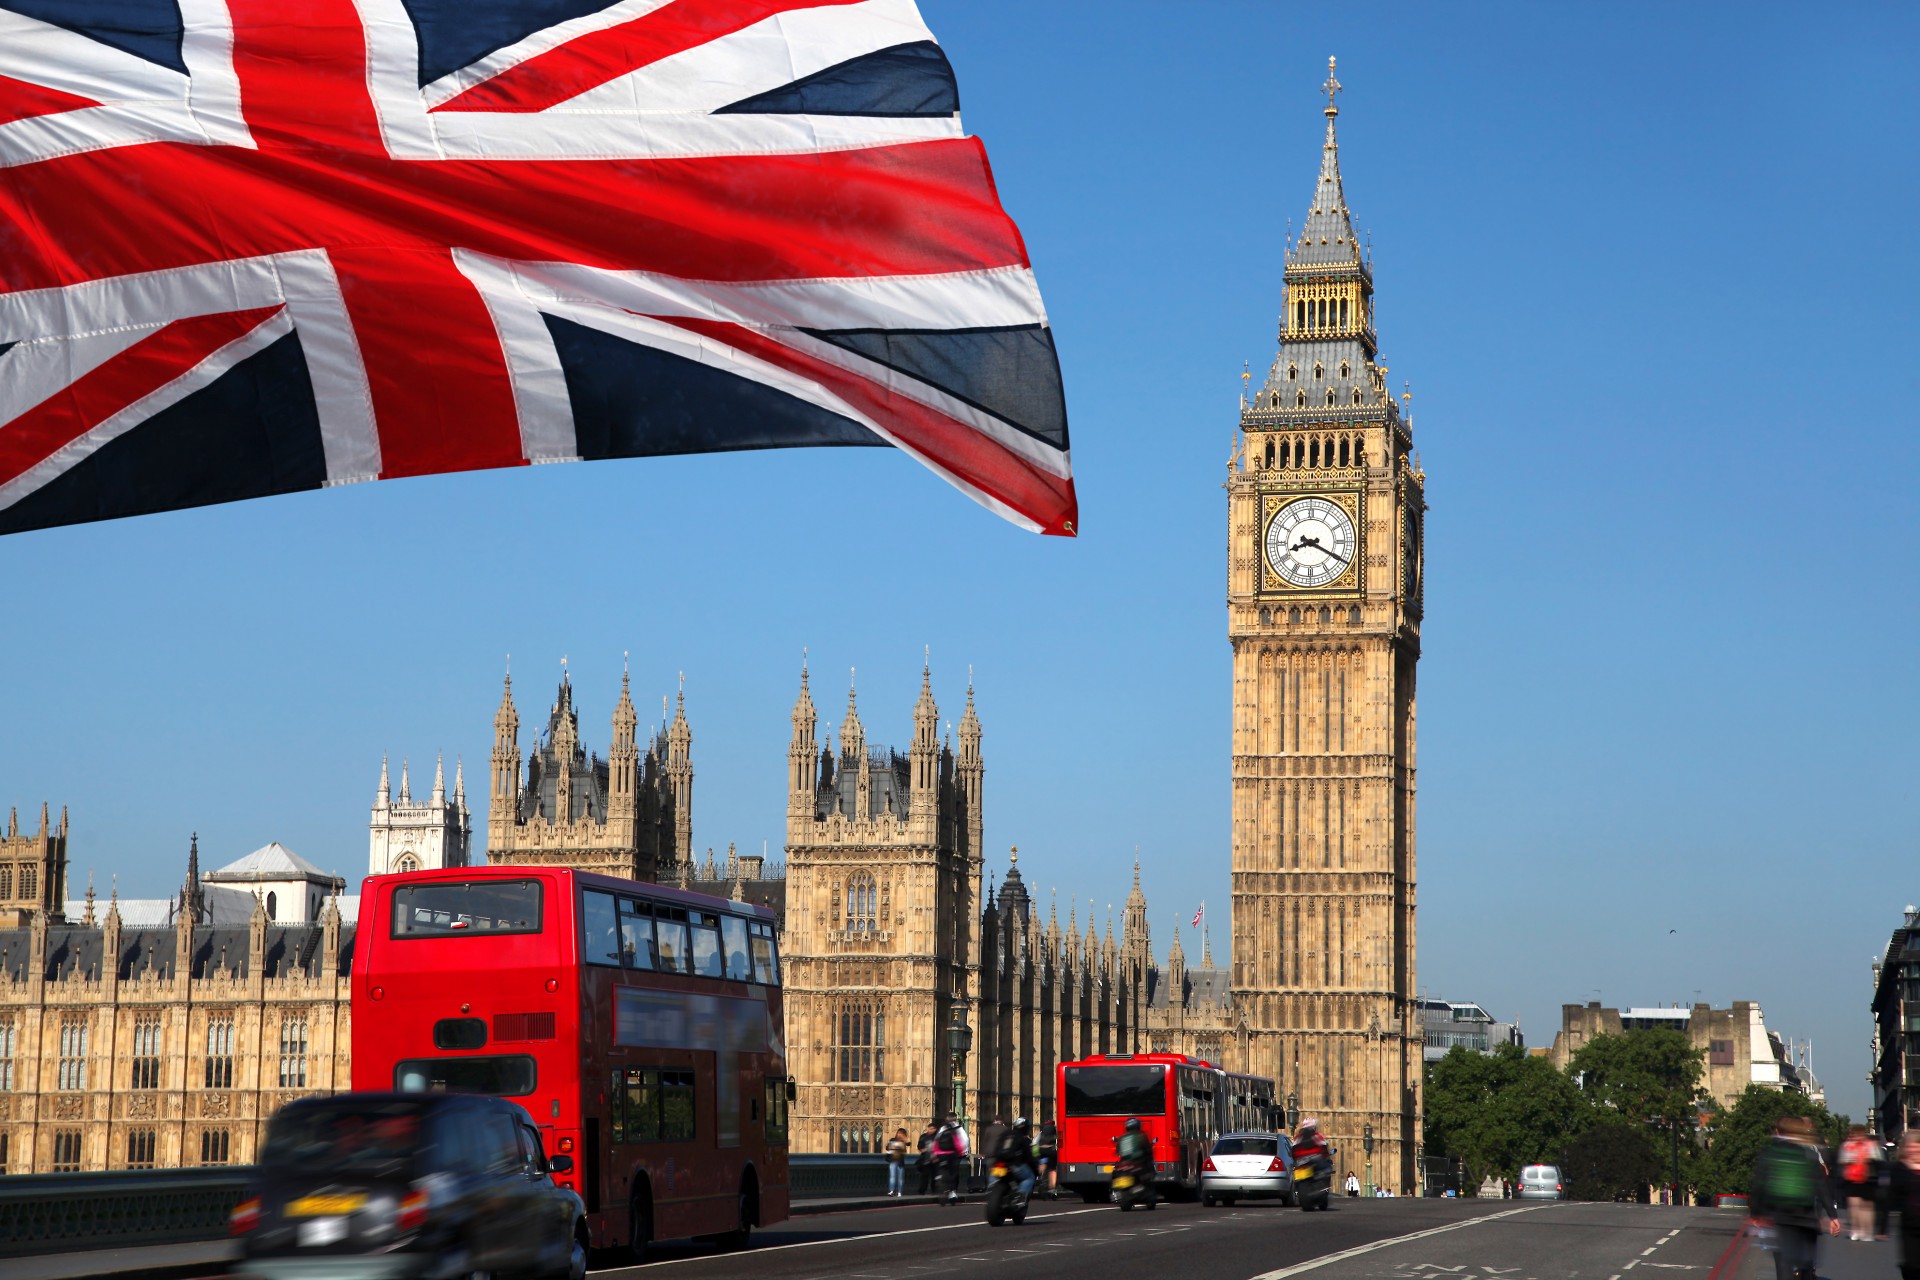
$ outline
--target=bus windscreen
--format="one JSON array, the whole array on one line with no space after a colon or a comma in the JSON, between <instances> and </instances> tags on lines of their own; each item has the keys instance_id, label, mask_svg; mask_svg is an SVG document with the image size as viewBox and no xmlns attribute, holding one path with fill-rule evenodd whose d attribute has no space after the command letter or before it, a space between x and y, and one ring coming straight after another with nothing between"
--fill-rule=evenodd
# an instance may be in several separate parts
<instances>
[{"instance_id":1,"label":"bus windscreen","mask_svg":"<svg viewBox=\"0 0 1920 1280\"><path fill-rule=\"evenodd\" d=\"M394 891L391 934L395 938L438 937L540 933L542 926L542 887L537 880L512 881L484 880L480 881L439 881L399 885Z\"/></svg>"},{"instance_id":2,"label":"bus windscreen","mask_svg":"<svg viewBox=\"0 0 1920 1280\"><path fill-rule=\"evenodd\" d=\"M537 1085L537 1066L533 1057L525 1055L412 1059L399 1062L394 1068L394 1088L396 1092L437 1092L487 1094L505 1097L520 1097L533 1093Z\"/></svg>"},{"instance_id":3,"label":"bus windscreen","mask_svg":"<svg viewBox=\"0 0 1920 1280\"><path fill-rule=\"evenodd\" d=\"M1086 1066L1065 1068L1065 1115L1071 1117L1161 1115L1167 1110L1164 1066Z\"/></svg>"}]
</instances>

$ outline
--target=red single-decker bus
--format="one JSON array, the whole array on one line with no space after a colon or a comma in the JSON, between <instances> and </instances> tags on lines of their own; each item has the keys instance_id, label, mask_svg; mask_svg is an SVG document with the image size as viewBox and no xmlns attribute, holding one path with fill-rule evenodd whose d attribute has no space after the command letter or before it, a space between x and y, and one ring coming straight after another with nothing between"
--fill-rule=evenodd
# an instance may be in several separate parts
<instances>
[{"instance_id":1,"label":"red single-decker bus","mask_svg":"<svg viewBox=\"0 0 1920 1280\"><path fill-rule=\"evenodd\" d=\"M352 987L354 1089L468 1091L511 1097L532 1115L549 1152L573 1155L576 1170L557 1179L575 1187L586 1203L592 1248L628 1248L640 1258L654 1240L704 1235L744 1244L752 1228L782 1221L788 1215L787 1076L774 916L764 907L558 867L501 865L368 877L363 890Z\"/></svg>"},{"instance_id":2,"label":"red single-decker bus","mask_svg":"<svg viewBox=\"0 0 1920 1280\"><path fill-rule=\"evenodd\" d=\"M1056 1095L1060 1185L1091 1203L1107 1199L1117 1140L1129 1118L1138 1118L1153 1151L1156 1185L1171 1193L1193 1192L1214 1139L1232 1129L1264 1129L1277 1122L1272 1080L1225 1071L1203 1060L1173 1053L1103 1054L1059 1064Z\"/></svg>"}]
</instances>

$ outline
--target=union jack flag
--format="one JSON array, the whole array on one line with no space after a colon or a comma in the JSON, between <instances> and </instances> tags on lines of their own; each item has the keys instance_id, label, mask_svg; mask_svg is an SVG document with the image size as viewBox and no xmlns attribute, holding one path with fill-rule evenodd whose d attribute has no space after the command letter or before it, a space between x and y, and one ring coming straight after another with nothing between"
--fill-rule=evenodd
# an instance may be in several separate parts
<instances>
[{"instance_id":1,"label":"union jack flag","mask_svg":"<svg viewBox=\"0 0 1920 1280\"><path fill-rule=\"evenodd\" d=\"M1000 205L982 145L962 132L951 65L908 0L183 0L0 0L0 533L379 479L532 463L807 445L896 445L1008 519L1051 534L1076 532L1065 410L1053 340L1020 233Z\"/></svg>"},{"instance_id":2,"label":"union jack flag","mask_svg":"<svg viewBox=\"0 0 1920 1280\"><path fill-rule=\"evenodd\" d=\"M1191 926L1198 926L1201 922L1204 912L1204 902L1202 902L1192 918Z\"/></svg>"}]
</instances>

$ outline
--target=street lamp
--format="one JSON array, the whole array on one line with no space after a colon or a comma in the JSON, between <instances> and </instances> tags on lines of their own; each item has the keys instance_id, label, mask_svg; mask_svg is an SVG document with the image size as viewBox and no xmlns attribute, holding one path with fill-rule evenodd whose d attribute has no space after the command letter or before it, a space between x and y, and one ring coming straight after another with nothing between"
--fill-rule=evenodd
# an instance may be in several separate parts
<instances>
[{"instance_id":1,"label":"street lamp","mask_svg":"<svg viewBox=\"0 0 1920 1280\"><path fill-rule=\"evenodd\" d=\"M966 1079L965 1063L972 1046L973 1033L967 1022L965 997L956 996L951 1000L947 1039L951 1060L951 1072L953 1093L951 1110L956 1118L964 1124L964 1095Z\"/></svg>"},{"instance_id":2,"label":"street lamp","mask_svg":"<svg viewBox=\"0 0 1920 1280\"><path fill-rule=\"evenodd\" d=\"M1363 1127L1363 1150L1366 1156L1366 1167L1365 1171L1366 1179L1365 1194L1369 1197L1373 1196L1374 1190L1371 1175L1371 1157L1374 1147L1373 1127L1369 1121Z\"/></svg>"},{"instance_id":3,"label":"street lamp","mask_svg":"<svg viewBox=\"0 0 1920 1280\"><path fill-rule=\"evenodd\" d=\"M1290 1134L1297 1128L1299 1117L1299 1110L1297 1094L1290 1090L1285 1099L1285 1127Z\"/></svg>"}]
</instances>

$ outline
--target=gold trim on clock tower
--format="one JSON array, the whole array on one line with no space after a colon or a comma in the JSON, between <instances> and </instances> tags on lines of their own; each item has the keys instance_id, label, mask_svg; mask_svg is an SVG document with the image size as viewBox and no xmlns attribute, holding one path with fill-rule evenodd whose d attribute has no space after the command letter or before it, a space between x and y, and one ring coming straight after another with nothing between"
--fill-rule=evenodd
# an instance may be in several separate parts
<instances>
[{"instance_id":1,"label":"gold trim on clock tower","mask_svg":"<svg viewBox=\"0 0 1920 1280\"><path fill-rule=\"evenodd\" d=\"M1245 396L1229 472L1228 624L1233 653L1233 978L1238 1020L1249 1029L1247 1068L1273 1077L1322 1123L1349 1167L1362 1166L1362 1136L1371 1125L1373 1181L1399 1191L1414 1186L1422 1106L1420 1025L1415 1002L1415 672L1421 640L1420 549L1425 477L1412 458L1411 422L1389 392L1373 326L1373 279L1369 255L1356 240L1342 187L1335 127L1339 86L1329 60L1323 163L1301 235L1287 246L1278 352L1260 389Z\"/></svg>"}]
</instances>

